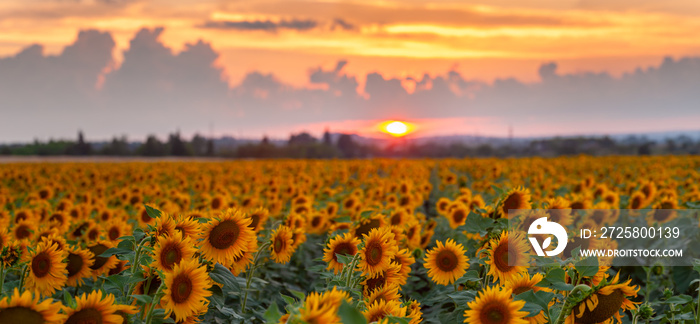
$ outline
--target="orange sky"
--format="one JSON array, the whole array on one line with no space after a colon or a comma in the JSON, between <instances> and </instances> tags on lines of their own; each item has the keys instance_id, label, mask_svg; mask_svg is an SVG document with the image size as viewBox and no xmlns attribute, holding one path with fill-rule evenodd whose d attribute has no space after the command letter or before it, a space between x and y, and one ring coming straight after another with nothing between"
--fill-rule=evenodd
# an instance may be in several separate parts
<instances>
[{"instance_id":1,"label":"orange sky","mask_svg":"<svg viewBox=\"0 0 700 324\"><path fill-rule=\"evenodd\" d=\"M490 81L497 77L513 77L530 81L537 80L537 67L543 62L557 60L562 73L581 71L608 71L617 76L636 67L658 63L667 54L675 57L700 54L700 39L696 36L700 27L700 2L692 0L648 1L641 0L479 1L337 1L333 0L203 1L82 0L74 1L48 0L4 0L0 5L0 57L12 55L32 43L43 43L48 53L56 53L75 39L78 29L94 28L112 32L120 51L126 49L129 41L140 27L166 27L162 39L168 46L179 50L185 43L205 39L221 54L220 62L225 68L229 83L235 85L249 71L273 72L280 80L299 86L308 84L308 69L319 66L331 67L340 59L348 59L347 73L359 75L376 70L387 76L420 76L424 73L442 73L454 67L465 76ZM313 21L314 27L302 30L282 27L273 30L248 30L226 27L226 23L267 22L277 24L294 21ZM343 20L347 29L333 22Z\"/></svg>"}]
</instances>

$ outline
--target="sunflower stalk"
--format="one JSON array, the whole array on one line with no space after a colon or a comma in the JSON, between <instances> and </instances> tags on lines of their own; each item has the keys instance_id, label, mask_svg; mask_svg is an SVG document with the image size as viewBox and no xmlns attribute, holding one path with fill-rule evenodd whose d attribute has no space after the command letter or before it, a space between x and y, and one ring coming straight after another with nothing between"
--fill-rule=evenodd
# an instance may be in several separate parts
<instances>
[{"instance_id":1,"label":"sunflower stalk","mask_svg":"<svg viewBox=\"0 0 700 324\"><path fill-rule=\"evenodd\" d=\"M574 287L568 295L562 308L554 324L563 324L568 316L572 311L574 307L578 305L581 301L588 297L593 290L589 285L581 284ZM583 295L579 296L581 292Z\"/></svg>"},{"instance_id":2,"label":"sunflower stalk","mask_svg":"<svg viewBox=\"0 0 700 324\"><path fill-rule=\"evenodd\" d=\"M149 324L151 323L155 307L160 301L160 296L164 286L166 285L162 284L161 284L155 294L153 301L152 301L150 306L146 317L145 324Z\"/></svg>"},{"instance_id":3,"label":"sunflower stalk","mask_svg":"<svg viewBox=\"0 0 700 324\"><path fill-rule=\"evenodd\" d=\"M28 265L26 263L22 268L20 277L19 282L19 288L18 288L20 293L24 292L24 283L26 275L28 269Z\"/></svg>"},{"instance_id":4,"label":"sunflower stalk","mask_svg":"<svg viewBox=\"0 0 700 324\"><path fill-rule=\"evenodd\" d=\"M247 301L253 276L256 268L260 259L260 256L269 248L271 244L270 240L266 241L256 253L254 257L253 263L251 267L249 272L247 273L245 293L241 308L241 312L245 313Z\"/></svg>"},{"instance_id":5,"label":"sunflower stalk","mask_svg":"<svg viewBox=\"0 0 700 324\"><path fill-rule=\"evenodd\" d=\"M360 253L356 253L353 257L353 258L348 268L348 272L346 280L346 286L349 288L354 288L354 285L351 286L352 282L353 275L355 271L354 270L357 265L357 263L359 260Z\"/></svg>"},{"instance_id":6,"label":"sunflower stalk","mask_svg":"<svg viewBox=\"0 0 700 324\"><path fill-rule=\"evenodd\" d=\"M4 261L3 263L1 259L0 261L0 295L2 295L3 291L4 282L5 278L5 274Z\"/></svg>"},{"instance_id":7,"label":"sunflower stalk","mask_svg":"<svg viewBox=\"0 0 700 324\"><path fill-rule=\"evenodd\" d=\"M132 277L135 275L139 267L139 263L142 249L144 244L149 237L150 236L147 236L142 239L137 248L134 257L134 261L131 270ZM134 292L137 283L132 283L130 284L129 285L128 292L126 296L132 295Z\"/></svg>"}]
</instances>

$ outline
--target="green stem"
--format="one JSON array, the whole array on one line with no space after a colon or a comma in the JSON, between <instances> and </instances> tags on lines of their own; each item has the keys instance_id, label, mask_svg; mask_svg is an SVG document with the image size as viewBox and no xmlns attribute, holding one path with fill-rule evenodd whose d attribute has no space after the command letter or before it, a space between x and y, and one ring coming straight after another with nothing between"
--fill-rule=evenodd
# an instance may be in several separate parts
<instances>
[{"instance_id":1,"label":"green stem","mask_svg":"<svg viewBox=\"0 0 700 324\"><path fill-rule=\"evenodd\" d=\"M150 324L152 320L154 310L156 305L160 303L160 295L164 286L166 285L162 284L161 284L156 292L153 300L149 308L149 309L148 313L146 317L145 324Z\"/></svg>"},{"instance_id":2,"label":"green stem","mask_svg":"<svg viewBox=\"0 0 700 324\"><path fill-rule=\"evenodd\" d=\"M0 262L0 295L2 295L3 291L4 282L5 278L5 271L4 264L1 259Z\"/></svg>"},{"instance_id":3,"label":"green stem","mask_svg":"<svg viewBox=\"0 0 700 324\"><path fill-rule=\"evenodd\" d=\"M698 298L698 302L696 307L695 322L696 323L700 323L700 291L699 289Z\"/></svg>"},{"instance_id":4,"label":"green stem","mask_svg":"<svg viewBox=\"0 0 700 324\"><path fill-rule=\"evenodd\" d=\"M27 265L24 265L21 271L19 286L19 290L21 294L24 290L24 281L28 267Z\"/></svg>"},{"instance_id":5,"label":"green stem","mask_svg":"<svg viewBox=\"0 0 700 324\"><path fill-rule=\"evenodd\" d=\"M132 265L131 266L131 271L132 277L134 276L137 271L139 267L140 256L142 249L143 245L149 237L147 234L141 241L138 246L134 256L134 261ZM128 289L126 296L133 294L135 288L137 283L130 283Z\"/></svg>"},{"instance_id":6,"label":"green stem","mask_svg":"<svg viewBox=\"0 0 700 324\"><path fill-rule=\"evenodd\" d=\"M553 324L563 324L566 318L571 312L576 305L572 302L573 295L580 291L586 290L590 290L590 287L586 285L577 285L568 295L555 323Z\"/></svg>"},{"instance_id":7,"label":"green stem","mask_svg":"<svg viewBox=\"0 0 700 324\"><path fill-rule=\"evenodd\" d=\"M646 288L645 297L645 302L648 303L649 301L650 287L651 287L650 283L652 267L647 267L645 268L646 272L646 285L645 290Z\"/></svg>"},{"instance_id":8,"label":"green stem","mask_svg":"<svg viewBox=\"0 0 700 324\"><path fill-rule=\"evenodd\" d=\"M242 304L241 310L244 314L246 307L250 286L254 273L259 261L260 257L266 250L271 245L271 241L267 241L266 243L261 246L261 247L256 253L254 257L253 263L251 266L250 271L248 271L246 281L246 285L244 297Z\"/></svg>"},{"instance_id":9,"label":"green stem","mask_svg":"<svg viewBox=\"0 0 700 324\"><path fill-rule=\"evenodd\" d=\"M354 288L352 287L351 286L352 279L354 271L354 270L359 259L359 253L357 254L355 254L353 258L349 267L348 268L348 272L346 280L346 286L350 288Z\"/></svg>"}]
</instances>

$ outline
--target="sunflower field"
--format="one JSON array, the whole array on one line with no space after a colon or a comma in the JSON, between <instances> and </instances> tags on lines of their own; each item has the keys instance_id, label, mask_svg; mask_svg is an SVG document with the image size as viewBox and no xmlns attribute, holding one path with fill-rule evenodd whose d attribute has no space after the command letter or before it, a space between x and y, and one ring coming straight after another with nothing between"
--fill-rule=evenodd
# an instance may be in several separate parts
<instances>
[{"instance_id":1,"label":"sunflower field","mask_svg":"<svg viewBox=\"0 0 700 324\"><path fill-rule=\"evenodd\" d=\"M580 220L568 218L572 210L592 208L611 209L700 209L700 157L590 157L436 160L288 160L209 162L0 163L0 324L68 323L72 324L167 323L358 323L699 323L700 305L698 299L699 267L609 267L581 258L569 248L564 265L543 265L527 262L513 266L511 260L530 258L529 249L509 249L509 243L520 234L508 231L507 210L548 208L559 211L546 216L574 225Z\"/></svg>"}]
</instances>

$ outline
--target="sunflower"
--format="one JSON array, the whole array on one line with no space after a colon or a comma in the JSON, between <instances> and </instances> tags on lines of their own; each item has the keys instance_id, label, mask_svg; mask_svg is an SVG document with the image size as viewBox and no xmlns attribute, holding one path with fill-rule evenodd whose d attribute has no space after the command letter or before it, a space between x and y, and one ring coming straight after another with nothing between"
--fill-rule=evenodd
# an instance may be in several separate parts
<instances>
[{"instance_id":1,"label":"sunflower","mask_svg":"<svg viewBox=\"0 0 700 324\"><path fill-rule=\"evenodd\" d=\"M396 226L403 226L406 222L408 218L408 213L403 209L398 209L394 211L388 216L387 215L388 221L387 219L389 225Z\"/></svg>"},{"instance_id":2,"label":"sunflower","mask_svg":"<svg viewBox=\"0 0 700 324\"><path fill-rule=\"evenodd\" d=\"M37 226L36 226L35 222L24 220L16 223L12 229L12 232L16 240L30 240L33 238L34 234L37 230Z\"/></svg>"},{"instance_id":3,"label":"sunflower","mask_svg":"<svg viewBox=\"0 0 700 324\"><path fill-rule=\"evenodd\" d=\"M91 277L92 270L89 268L95 263L94 254L88 250L74 246L68 248L67 262L66 266L67 270L67 277L66 286L78 286L82 285L85 278Z\"/></svg>"},{"instance_id":4,"label":"sunflower","mask_svg":"<svg viewBox=\"0 0 700 324\"><path fill-rule=\"evenodd\" d=\"M240 257L234 257L233 263L230 265L229 269L236 277L243 271L253 262L255 253L256 253L258 248L258 244L257 240L253 240L249 242L247 251L243 253Z\"/></svg>"},{"instance_id":5,"label":"sunflower","mask_svg":"<svg viewBox=\"0 0 700 324\"><path fill-rule=\"evenodd\" d=\"M63 305L59 302L54 302L50 298L40 302L40 297L26 290L21 295L19 291L16 287L11 295L0 299L0 323L46 324L60 324L64 323L65 315L60 313Z\"/></svg>"},{"instance_id":6,"label":"sunflower","mask_svg":"<svg viewBox=\"0 0 700 324\"><path fill-rule=\"evenodd\" d=\"M175 220L175 228L176 232L180 232L183 236L188 237L192 239L196 239L199 233L200 229L200 223L195 219L198 217L192 218L191 215L193 214L187 215L189 216L183 215L179 215Z\"/></svg>"},{"instance_id":7,"label":"sunflower","mask_svg":"<svg viewBox=\"0 0 700 324\"><path fill-rule=\"evenodd\" d=\"M165 213L156 219L154 226L153 233L157 237L169 235L173 235L175 233L175 229L176 225L174 220L170 214L165 214Z\"/></svg>"},{"instance_id":8,"label":"sunflower","mask_svg":"<svg viewBox=\"0 0 700 324\"><path fill-rule=\"evenodd\" d=\"M647 222L651 227L655 224L662 224L672 220L677 217L677 212L674 210L678 208L677 200L674 198L663 198L662 200L654 205L652 210L647 213Z\"/></svg>"},{"instance_id":9,"label":"sunflower","mask_svg":"<svg viewBox=\"0 0 700 324\"><path fill-rule=\"evenodd\" d=\"M447 217L451 228L454 229L466 223L467 216L469 215L469 208L465 205L458 202L453 204L447 213Z\"/></svg>"},{"instance_id":10,"label":"sunflower","mask_svg":"<svg viewBox=\"0 0 700 324\"><path fill-rule=\"evenodd\" d=\"M368 322L377 322L384 323L382 320L387 316L404 317L406 314L406 307L403 307L399 301L390 301L378 300L371 304L372 305L367 305L367 309L363 313Z\"/></svg>"},{"instance_id":11,"label":"sunflower","mask_svg":"<svg viewBox=\"0 0 700 324\"><path fill-rule=\"evenodd\" d=\"M637 191L638 192L635 192L630 196L628 205L628 209L640 209L644 208L647 204L648 202L645 195L641 192Z\"/></svg>"},{"instance_id":12,"label":"sunflower","mask_svg":"<svg viewBox=\"0 0 700 324\"><path fill-rule=\"evenodd\" d=\"M479 292L475 300L467 304L469 308L464 314L465 318L464 323L485 324L528 324L528 320L523 317L528 316L528 312L520 310L525 306L525 301L520 300L516 301L511 298L512 291L508 289L501 290L497 287L486 287L484 291Z\"/></svg>"},{"instance_id":13,"label":"sunflower","mask_svg":"<svg viewBox=\"0 0 700 324\"><path fill-rule=\"evenodd\" d=\"M377 288L370 292L369 296L367 298L366 304L370 305L378 300L390 301L397 300L397 301L401 298L401 294L399 292L399 285L395 284L390 285L385 285L379 288Z\"/></svg>"},{"instance_id":14,"label":"sunflower","mask_svg":"<svg viewBox=\"0 0 700 324\"><path fill-rule=\"evenodd\" d=\"M167 272L172 271L173 267L183 259L190 259L197 251L192 242L188 237L183 237L181 233L176 231L175 235L169 236L159 236L153 252L154 260L151 267Z\"/></svg>"},{"instance_id":15,"label":"sunflower","mask_svg":"<svg viewBox=\"0 0 700 324\"><path fill-rule=\"evenodd\" d=\"M411 300L407 308L407 317L410 318L409 324L416 324L421 323L423 319L422 316L421 306L419 302L415 300Z\"/></svg>"},{"instance_id":16,"label":"sunflower","mask_svg":"<svg viewBox=\"0 0 700 324\"><path fill-rule=\"evenodd\" d=\"M411 220L413 221L408 222L404 229L404 233L406 238L406 245L411 249L419 247L421 242L421 226L420 222L416 220Z\"/></svg>"},{"instance_id":17,"label":"sunflower","mask_svg":"<svg viewBox=\"0 0 700 324\"><path fill-rule=\"evenodd\" d=\"M567 323L599 323L608 321L614 317L617 321L621 323L620 309L624 311L635 309L638 302L631 301L626 297L636 297L639 287L630 285L631 279L623 283L619 283L619 272L610 283L597 291L574 307L572 314L567 317Z\"/></svg>"},{"instance_id":18,"label":"sunflower","mask_svg":"<svg viewBox=\"0 0 700 324\"><path fill-rule=\"evenodd\" d=\"M369 233L374 229L380 228L386 226L386 221L384 217L380 214L374 214L368 218L360 220L354 230L354 233L357 238L361 238L365 235Z\"/></svg>"},{"instance_id":19,"label":"sunflower","mask_svg":"<svg viewBox=\"0 0 700 324\"><path fill-rule=\"evenodd\" d=\"M38 244L36 250L30 251L26 257L25 261L29 262L26 287L37 292L42 296L51 296L56 290L61 289L67 280L67 273L66 264L62 262L66 257L66 252L58 249L58 245L45 241Z\"/></svg>"},{"instance_id":20,"label":"sunflower","mask_svg":"<svg viewBox=\"0 0 700 324\"><path fill-rule=\"evenodd\" d=\"M371 277L375 277L380 271L384 271L388 269L392 260L398 251L398 248L393 235L388 227L381 227L383 228L373 229L369 232L369 235L363 234L365 245L360 252L361 259L358 264L358 268L362 273L370 276Z\"/></svg>"},{"instance_id":21,"label":"sunflower","mask_svg":"<svg viewBox=\"0 0 700 324\"><path fill-rule=\"evenodd\" d=\"M491 240L488 247L489 251L486 263L489 267L488 275L492 276L494 283L497 279L502 283L504 283L514 276L526 271L530 259L529 248L526 242L520 234L510 235L508 231L504 231L500 236Z\"/></svg>"},{"instance_id":22,"label":"sunflower","mask_svg":"<svg viewBox=\"0 0 700 324\"><path fill-rule=\"evenodd\" d=\"M107 274L110 270L116 266L119 260L113 255L107 258L99 256L103 253L108 249L114 247L113 243L106 241L99 241L94 244L90 246L88 246L88 250L93 253L95 257L94 262L90 267L91 271L92 269L93 278L97 278L98 276Z\"/></svg>"},{"instance_id":23,"label":"sunflower","mask_svg":"<svg viewBox=\"0 0 700 324\"><path fill-rule=\"evenodd\" d=\"M54 244L57 246L57 250L61 251L67 249L68 245L64 237L59 234L55 233L51 233L50 235L44 236L40 238L40 242L48 242L49 245Z\"/></svg>"},{"instance_id":24,"label":"sunflower","mask_svg":"<svg viewBox=\"0 0 700 324\"><path fill-rule=\"evenodd\" d=\"M268 209L260 207L249 212L248 217L252 219L250 226L256 233L263 229L267 220L269 216L269 212Z\"/></svg>"},{"instance_id":25,"label":"sunflower","mask_svg":"<svg viewBox=\"0 0 700 324\"><path fill-rule=\"evenodd\" d=\"M535 273L531 278L528 273L522 273L518 275L512 277L502 286L506 289L511 290L514 295L516 295L532 290L536 292L539 291L549 291L549 289L536 286L543 278L543 275L539 273ZM527 318L530 324L542 324L547 323L547 319L544 310L537 315L532 317Z\"/></svg>"},{"instance_id":26,"label":"sunflower","mask_svg":"<svg viewBox=\"0 0 700 324\"><path fill-rule=\"evenodd\" d=\"M326 232L326 228L328 223L328 220L324 212L313 212L308 214L307 215L307 231L312 234L322 234Z\"/></svg>"},{"instance_id":27,"label":"sunflower","mask_svg":"<svg viewBox=\"0 0 700 324\"><path fill-rule=\"evenodd\" d=\"M105 235L108 240L113 242L118 243L120 237L130 235L132 232L130 225L124 221L119 219L111 219L104 228Z\"/></svg>"},{"instance_id":28,"label":"sunflower","mask_svg":"<svg viewBox=\"0 0 700 324\"><path fill-rule=\"evenodd\" d=\"M67 319L64 324L103 323L104 324L122 324L122 317L116 313L118 308L114 305L115 298L112 294L106 295L103 299L103 293L99 290L96 291L93 291L88 294L84 293L80 296L76 298L77 307L75 309L65 308Z\"/></svg>"},{"instance_id":29,"label":"sunflower","mask_svg":"<svg viewBox=\"0 0 700 324\"><path fill-rule=\"evenodd\" d=\"M303 215L295 213L290 213L285 221L285 225L291 228L298 228L302 229L306 227L306 217Z\"/></svg>"},{"instance_id":30,"label":"sunflower","mask_svg":"<svg viewBox=\"0 0 700 324\"><path fill-rule=\"evenodd\" d=\"M166 317L174 312L176 321L179 321L193 315L200 313L202 309L201 304L203 300L213 294L208 290L212 285L205 266L201 265L196 259L186 259L175 265L173 271L165 274L164 282L165 286L164 295L161 300L166 311Z\"/></svg>"},{"instance_id":31,"label":"sunflower","mask_svg":"<svg viewBox=\"0 0 700 324\"><path fill-rule=\"evenodd\" d=\"M293 253L295 249L294 247L293 232L290 228L284 225L281 225L276 229L272 232L271 237L271 246L270 244L271 256L275 262L283 264L289 262Z\"/></svg>"},{"instance_id":32,"label":"sunflower","mask_svg":"<svg viewBox=\"0 0 700 324\"><path fill-rule=\"evenodd\" d=\"M412 255L409 249L405 248L399 250L392 260L392 264L393 263L400 265L400 269L399 274L401 278L400 285L404 285L409 276L411 269L411 264L415 263L415 259Z\"/></svg>"},{"instance_id":33,"label":"sunflower","mask_svg":"<svg viewBox=\"0 0 700 324\"><path fill-rule=\"evenodd\" d=\"M299 310L301 319L304 323L315 324L327 323L329 324L342 323L337 315L337 307L331 307L325 304L322 299L322 295L316 292L311 292L304 301L304 305Z\"/></svg>"},{"instance_id":34,"label":"sunflower","mask_svg":"<svg viewBox=\"0 0 700 324\"><path fill-rule=\"evenodd\" d=\"M426 269L428 269L428 274L431 279L438 284L445 285L451 284L464 275L468 266L469 259L464 255L466 251L462 245L455 243L452 239L448 239L444 245L441 241L437 241L437 246L428 252L424 259Z\"/></svg>"},{"instance_id":35,"label":"sunflower","mask_svg":"<svg viewBox=\"0 0 700 324\"><path fill-rule=\"evenodd\" d=\"M242 255L248 248L250 241L256 239L255 233L250 227L251 219L246 217L241 211L234 209L229 209L224 212L219 217L208 223L204 224L199 236L202 240L200 250L203 254L205 258L213 262L217 262L221 264L230 264L234 258Z\"/></svg>"},{"instance_id":36,"label":"sunflower","mask_svg":"<svg viewBox=\"0 0 700 324\"><path fill-rule=\"evenodd\" d=\"M515 210L530 209L530 205L531 195L529 189L525 189L521 187L517 187L507 192L500 202L500 206L499 210L501 217L509 218L509 210Z\"/></svg>"},{"instance_id":37,"label":"sunflower","mask_svg":"<svg viewBox=\"0 0 700 324\"><path fill-rule=\"evenodd\" d=\"M292 250L296 250L302 243L306 242L307 238L303 228L293 228L292 231L292 238L293 242L292 246Z\"/></svg>"},{"instance_id":38,"label":"sunflower","mask_svg":"<svg viewBox=\"0 0 700 324\"><path fill-rule=\"evenodd\" d=\"M367 277L363 280L361 284L363 287L363 295L367 297L375 290L387 286L396 285L400 285L403 279L405 282L405 278L402 278L400 273L401 269L400 265L392 263L386 271L382 271L377 274L373 277Z\"/></svg>"},{"instance_id":39,"label":"sunflower","mask_svg":"<svg viewBox=\"0 0 700 324\"><path fill-rule=\"evenodd\" d=\"M348 232L344 234L335 236L328 244L324 251L324 256L323 260L328 263L327 269L332 269L336 274L341 272L345 265L338 262L337 258L337 254L340 254L350 256L354 256L358 251L358 246L361 241Z\"/></svg>"}]
</instances>

